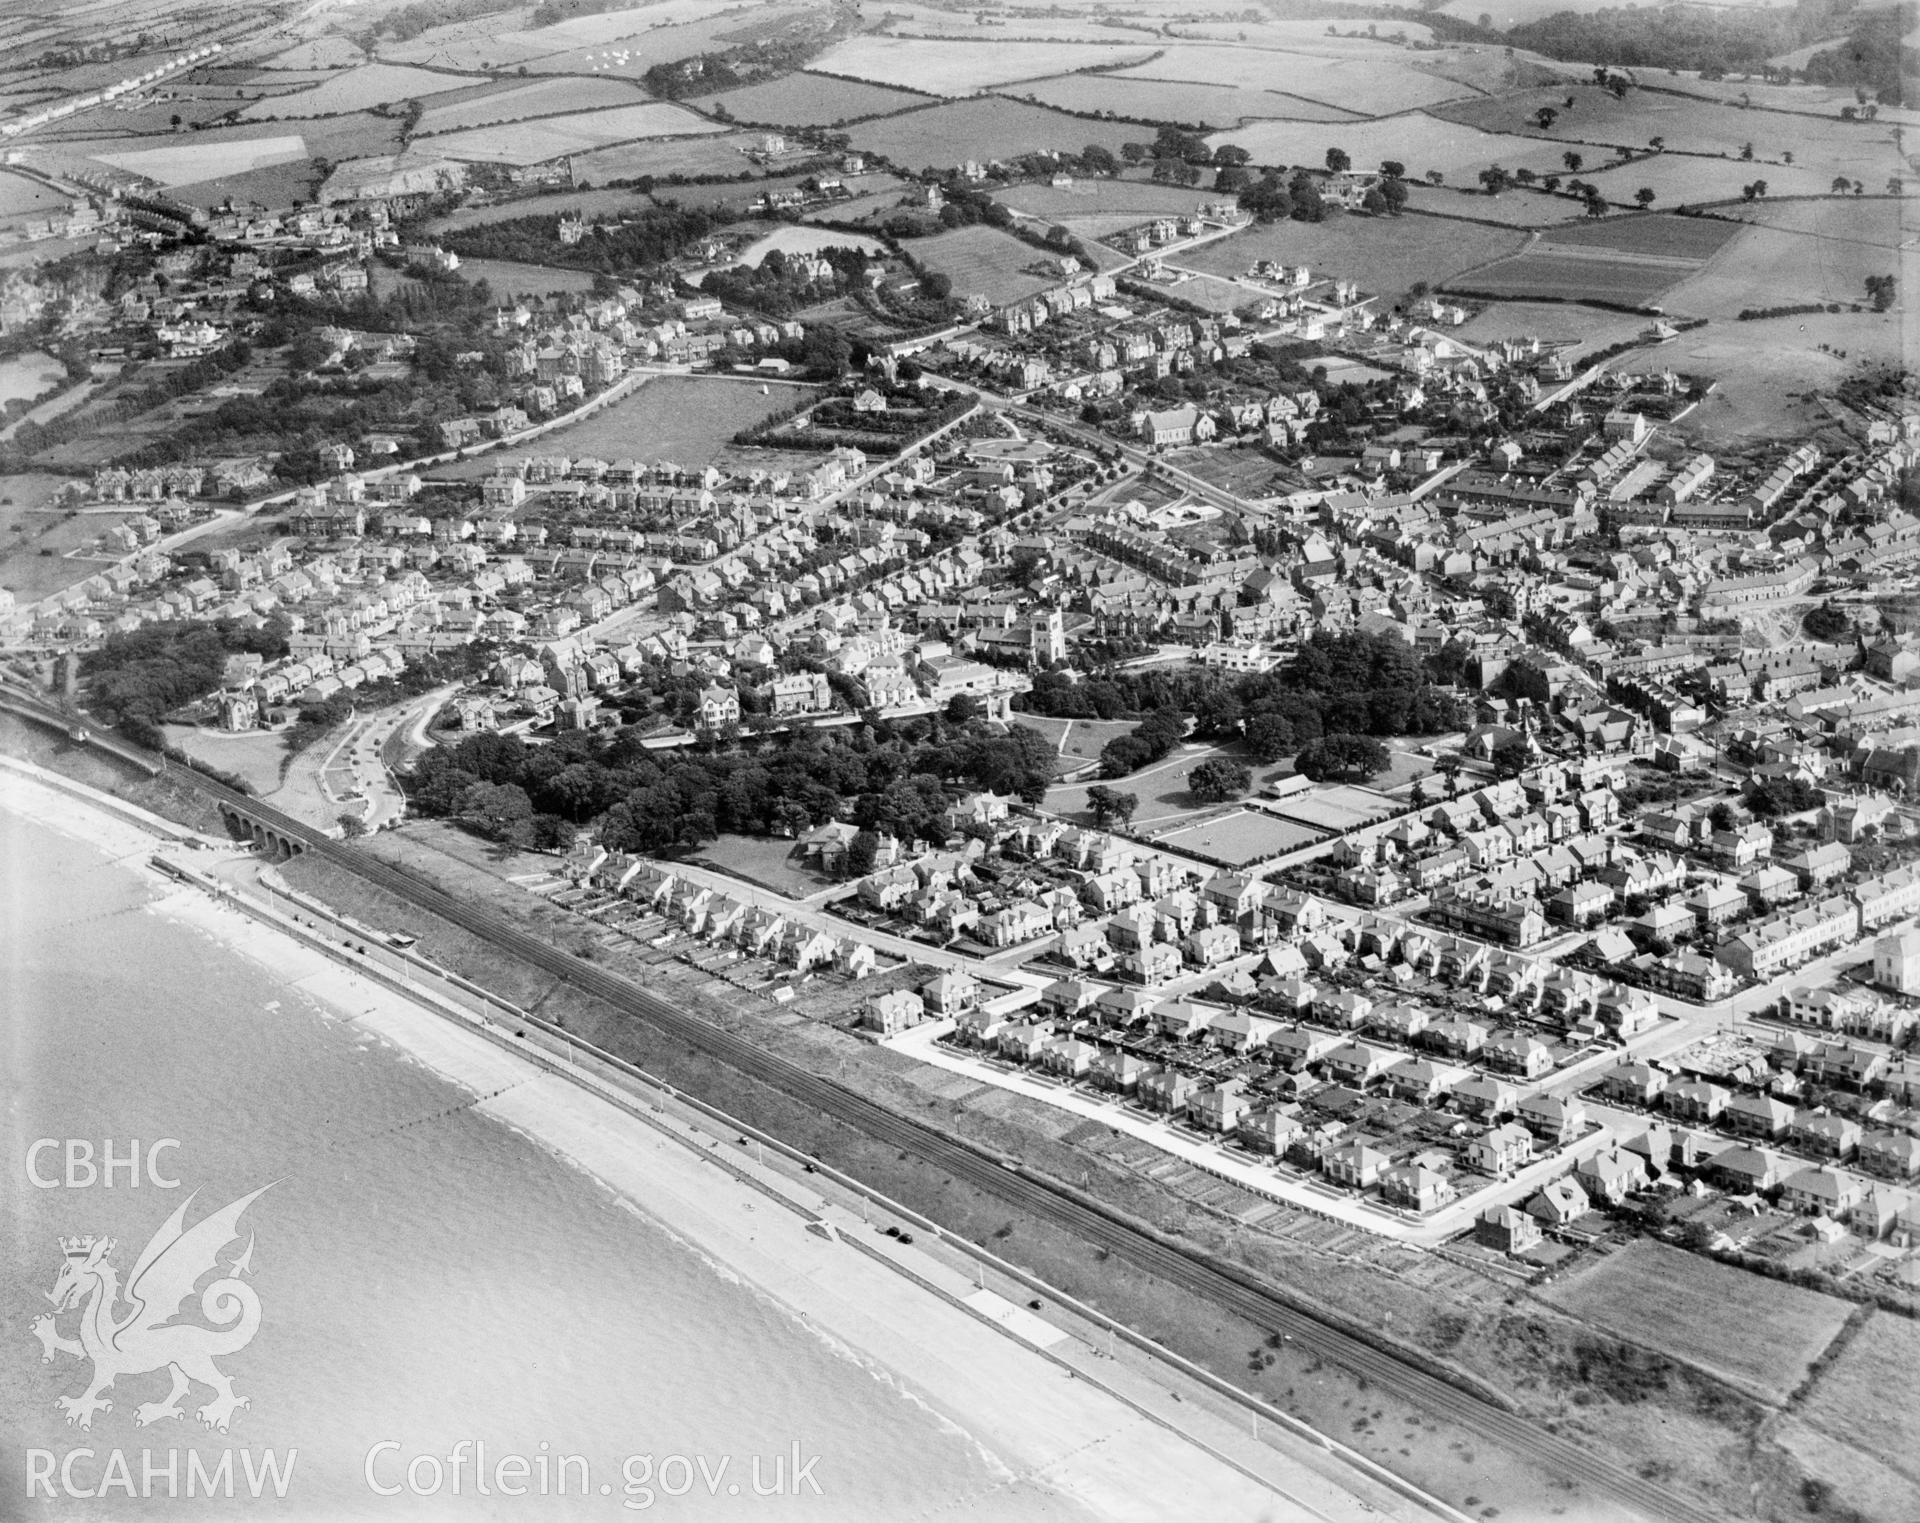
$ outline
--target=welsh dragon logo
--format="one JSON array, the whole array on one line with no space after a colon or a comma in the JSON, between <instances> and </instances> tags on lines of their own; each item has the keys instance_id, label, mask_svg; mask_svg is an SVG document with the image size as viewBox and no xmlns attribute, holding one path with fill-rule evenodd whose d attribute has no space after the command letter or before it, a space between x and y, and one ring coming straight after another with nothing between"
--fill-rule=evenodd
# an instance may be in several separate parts
<instances>
[{"instance_id":1,"label":"welsh dragon logo","mask_svg":"<svg viewBox=\"0 0 1920 1523\"><path fill-rule=\"evenodd\" d=\"M230 1265L220 1265L217 1255L238 1236L237 1220L270 1184L185 1227L185 1215L195 1196L188 1195L142 1250L121 1290L117 1268L109 1261L116 1242L107 1238L62 1238L64 1263L47 1298L56 1309L35 1319L31 1329L43 1346L43 1363L62 1353L92 1362L92 1380L84 1393L55 1399L70 1425L90 1430L96 1413L113 1409L105 1394L121 1376L169 1370L173 1386L164 1400L143 1402L134 1412L140 1426L184 1416L180 1402L196 1383L212 1388L214 1399L196 1409L201 1422L224 1433L237 1409L251 1405L214 1361L245 1348L258 1331L262 1314L256 1292L241 1278L250 1272L254 1238ZM176 1321L204 1276L222 1271L199 1295L199 1311L210 1327ZM77 1339L61 1335L57 1319L78 1308Z\"/></svg>"}]
</instances>

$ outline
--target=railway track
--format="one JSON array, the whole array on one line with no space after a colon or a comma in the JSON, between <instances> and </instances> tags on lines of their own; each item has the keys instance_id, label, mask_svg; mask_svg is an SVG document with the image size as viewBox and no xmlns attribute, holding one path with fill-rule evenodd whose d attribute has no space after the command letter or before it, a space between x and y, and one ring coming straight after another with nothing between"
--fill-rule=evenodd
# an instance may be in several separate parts
<instances>
[{"instance_id":1,"label":"railway track","mask_svg":"<svg viewBox=\"0 0 1920 1523\"><path fill-rule=\"evenodd\" d=\"M1067 1187L1032 1174L987 1151L898 1114L671 1004L621 976L583 961L492 911L468 902L199 773L175 773L215 802L242 810L375 885L490 942L826 1115L948 1171L952 1176L1124 1258L1136 1266L1229 1309L1488 1441L1655 1523L1723 1523L1726 1515L1651 1482L1309 1314L1248 1273L1170 1243ZM64 729L70 721L43 708L37 716Z\"/></svg>"}]
</instances>

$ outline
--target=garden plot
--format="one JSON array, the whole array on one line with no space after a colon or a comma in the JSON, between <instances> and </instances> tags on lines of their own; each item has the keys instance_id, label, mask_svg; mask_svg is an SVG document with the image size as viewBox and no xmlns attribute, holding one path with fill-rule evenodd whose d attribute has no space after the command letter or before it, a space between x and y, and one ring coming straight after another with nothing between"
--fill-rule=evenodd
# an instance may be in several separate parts
<instances>
[{"instance_id":1,"label":"garden plot","mask_svg":"<svg viewBox=\"0 0 1920 1523\"><path fill-rule=\"evenodd\" d=\"M430 107L423 112L414 134L419 137L533 118L647 103L648 98L636 85L613 79L548 79L495 91L448 104Z\"/></svg>"},{"instance_id":2,"label":"garden plot","mask_svg":"<svg viewBox=\"0 0 1920 1523\"><path fill-rule=\"evenodd\" d=\"M1314 121L1348 121L1361 119L1357 113L1307 98L1256 87L1105 75L1067 75L1010 87L1022 98L1076 112L1112 112L1116 117L1149 123L1171 121L1212 129L1268 118Z\"/></svg>"},{"instance_id":3,"label":"garden plot","mask_svg":"<svg viewBox=\"0 0 1920 1523\"><path fill-rule=\"evenodd\" d=\"M375 63L345 71L312 88L274 96L251 105L241 114L245 120L270 120L332 116L469 87L475 82L471 77L428 70Z\"/></svg>"},{"instance_id":4,"label":"garden plot","mask_svg":"<svg viewBox=\"0 0 1920 1523\"><path fill-rule=\"evenodd\" d=\"M1602 1330L1627 1341L1687 1361L1767 1401L1782 1403L1804 1377L1808 1364L1828 1346L1852 1309L1849 1302L1784 1284L1643 1238L1542 1290L1541 1298Z\"/></svg>"},{"instance_id":5,"label":"garden plot","mask_svg":"<svg viewBox=\"0 0 1920 1523\"><path fill-rule=\"evenodd\" d=\"M1099 144L1116 153L1124 142L1140 136L1140 129L1131 123L1087 121L1038 106L997 97L979 97L865 122L849 133L855 150L883 154L899 165L947 167L970 160L982 162L1050 149L1076 153L1089 144Z\"/></svg>"},{"instance_id":6,"label":"garden plot","mask_svg":"<svg viewBox=\"0 0 1920 1523\"><path fill-rule=\"evenodd\" d=\"M101 162L168 187L237 175L259 169L305 161L310 154L303 136L291 134L220 142L197 140L156 148L93 155Z\"/></svg>"},{"instance_id":7,"label":"garden plot","mask_svg":"<svg viewBox=\"0 0 1920 1523\"><path fill-rule=\"evenodd\" d=\"M819 71L946 96L962 96L1024 80L1038 80L1086 68L1145 61L1154 49L1125 43L980 42L867 35L840 44L813 62Z\"/></svg>"},{"instance_id":8,"label":"garden plot","mask_svg":"<svg viewBox=\"0 0 1920 1523\"><path fill-rule=\"evenodd\" d=\"M1172 49L1165 57L1119 72L1120 78L1172 80L1237 86L1296 95L1370 118L1400 113L1474 94L1473 88L1408 65L1385 46L1351 44L1341 49L1287 52L1236 46L1195 46Z\"/></svg>"},{"instance_id":9,"label":"garden plot","mask_svg":"<svg viewBox=\"0 0 1920 1523\"><path fill-rule=\"evenodd\" d=\"M933 98L923 93L847 80L836 80L809 73L799 73L700 99L691 103L706 111L723 106L737 122L796 127L836 125L931 103Z\"/></svg>"},{"instance_id":10,"label":"garden plot","mask_svg":"<svg viewBox=\"0 0 1920 1523\"><path fill-rule=\"evenodd\" d=\"M584 153L620 142L667 137L711 134L717 131L711 123L675 104L656 102L522 123L506 124L438 136L432 141L436 152L455 159L522 165L540 163L569 154Z\"/></svg>"},{"instance_id":11,"label":"garden plot","mask_svg":"<svg viewBox=\"0 0 1920 1523\"><path fill-rule=\"evenodd\" d=\"M1422 178L1436 170L1450 183L1472 183L1480 170L1498 162L1510 171L1527 166L1542 174L1562 172L1559 157L1553 145L1518 136L1487 133L1418 111L1377 121L1331 124L1266 121L1210 136L1212 145L1233 144L1247 149L1256 165L1323 165L1329 147L1344 149L1356 170L1374 170L1387 159L1403 163L1410 178Z\"/></svg>"}]
</instances>

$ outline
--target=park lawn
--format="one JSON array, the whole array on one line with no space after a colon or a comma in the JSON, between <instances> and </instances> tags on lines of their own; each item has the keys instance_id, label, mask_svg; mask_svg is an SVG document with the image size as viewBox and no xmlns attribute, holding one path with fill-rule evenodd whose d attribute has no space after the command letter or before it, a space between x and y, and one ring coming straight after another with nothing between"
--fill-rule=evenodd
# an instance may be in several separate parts
<instances>
[{"instance_id":1,"label":"park lawn","mask_svg":"<svg viewBox=\"0 0 1920 1523\"><path fill-rule=\"evenodd\" d=\"M849 134L855 150L885 155L891 162L912 170L929 165L940 169L969 161L982 162L1046 150L1077 154L1089 145L1099 145L1117 154L1125 142L1141 136L1137 124L1082 119L1036 105L995 96L982 96L871 120L854 127Z\"/></svg>"},{"instance_id":2,"label":"park lawn","mask_svg":"<svg viewBox=\"0 0 1920 1523\"><path fill-rule=\"evenodd\" d=\"M1289 222L1253 226L1177 256L1180 266L1215 275L1243 275L1260 259L1307 265L1319 276L1352 278L1364 292L1392 299L1420 280L1436 284L1447 276L1518 251L1526 241L1523 233L1464 222L1426 217L1379 218L1344 216L1319 223Z\"/></svg>"},{"instance_id":3,"label":"park lawn","mask_svg":"<svg viewBox=\"0 0 1920 1523\"><path fill-rule=\"evenodd\" d=\"M1809 1363L1826 1348L1852 1311L1850 1303L1763 1277L1650 1240L1642 1239L1539 1291L1541 1298L1607 1333L1694 1365L1768 1402L1783 1403L1804 1377Z\"/></svg>"},{"instance_id":4,"label":"park lawn","mask_svg":"<svg viewBox=\"0 0 1920 1523\"><path fill-rule=\"evenodd\" d=\"M168 742L195 759L222 772L243 779L258 797L266 798L283 786L293 756L284 733L263 731L225 732L188 724L170 724L162 727Z\"/></svg>"}]
</instances>

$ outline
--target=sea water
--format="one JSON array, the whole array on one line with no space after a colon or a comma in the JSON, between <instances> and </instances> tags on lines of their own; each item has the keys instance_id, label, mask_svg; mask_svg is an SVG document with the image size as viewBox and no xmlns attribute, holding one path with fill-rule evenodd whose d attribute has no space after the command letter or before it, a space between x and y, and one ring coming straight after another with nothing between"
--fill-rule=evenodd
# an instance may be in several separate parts
<instances>
[{"instance_id":1,"label":"sea water","mask_svg":"<svg viewBox=\"0 0 1920 1523\"><path fill-rule=\"evenodd\" d=\"M0 1246L0 1519L272 1513L281 1517L1064 1518L1079 1512L1038 1483L1017 1477L889 1377L822 1337L543 1146L474 1108L475 1098L235 952L154 906L168 890L133 863L0 809L0 1029L6 1074L5 1234ZM84 1392L91 1366L60 1351L46 1363L34 1327L66 1259L60 1239L105 1234L123 1285L140 1252L188 1195L187 1225L266 1185L216 1253L222 1267L240 1259L261 1308L257 1333L217 1363L248 1403L220 1433L195 1418L212 1393L196 1385L182 1401L184 1416L137 1424L137 1407L167 1397L167 1373L124 1374L88 1430L68 1425L55 1400ZM481 1443L489 1476L525 1490L519 1498L474 1490Z\"/></svg>"}]
</instances>

